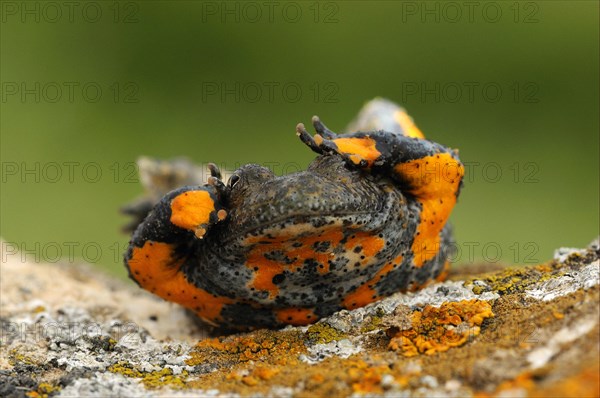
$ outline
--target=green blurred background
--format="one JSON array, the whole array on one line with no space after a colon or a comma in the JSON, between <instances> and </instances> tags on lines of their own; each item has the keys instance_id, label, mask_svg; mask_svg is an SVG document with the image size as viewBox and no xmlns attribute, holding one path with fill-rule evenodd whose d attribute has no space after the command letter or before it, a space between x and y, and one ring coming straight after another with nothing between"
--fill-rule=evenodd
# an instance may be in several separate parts
<instances>
[{"instance_id":1,"label":"green blurred background","mask_svg":"<svg viewBox=\"0 0 600 398\"><path fill-rule=\"evenodd\" d=\"M522 264L548 260L559 246L583 247L598 234L599 173L598 136L598 1L486 2L245 2L148 1L52 3L3 1L2 6L1 43L1 146L2 176L0 236L8 242L5 258L19 246L28 260L89 261L108 271L124 275L120 257L128 238L118 231L126 219L118 214L117 207L142 193L131 163L140 155L167 158L184 155L198 162L214 162L229 168L248 162L271 164L277 174L306 166L314 156L294 135L294 126L318 113L333 130L342 130L365 101L380 95L404 105L428 138L460 150L462 160L469 165L466 185L452 218L460 248L458 264L484 260Z\"/></svg>"}]
</instances>

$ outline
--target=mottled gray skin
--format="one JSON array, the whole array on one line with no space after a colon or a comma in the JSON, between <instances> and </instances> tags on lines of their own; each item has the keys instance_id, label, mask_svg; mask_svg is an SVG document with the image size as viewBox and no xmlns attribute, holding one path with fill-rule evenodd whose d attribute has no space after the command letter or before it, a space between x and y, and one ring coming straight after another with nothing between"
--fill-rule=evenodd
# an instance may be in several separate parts
<instances>
[{"instance_id":1,"label":"mottled gray skin","mask_svg":"<svg viewBox=\"0 0 600 398\"><path fill-rule=\"evenodd\" d=\"M442 248L439 255L420 268L411 266L412 254L410 249L419 220L420 206L416 201L408 199L391 180L348 168L340 156L318 156L305 171L277 178L267 169L257 165L246 165L234 173L240 178L231 189L226 203L229 213L227 220L214 226L203 242L196 247L197 253L189 258L182 270L193 284L217 295L238 299L240 303L225 306L222 316L227 324L243 323L256 327L272 326L278 324L271 309L289 307L312 308L320 318L342 309L341 300L365 282L373 278L383 265L400 255L405 258L386 277L375 283L375 289L381 297L409 288L413 284L419 285L438 275L443 267L449 242L448 227L443 232ZM247 287L254 277L254 270L247 266L248 253L255 246L244 241L249 237L276 237L295 226L306 230L295 237L315 235L318 231L340 225L345 237L350 237L358 231L371 233L385 239L385 246L368 263L367 267L355 264L361 253L346 252L343 243L334 248L327 246L322 249L335 254L330 265L330 272L324 275L318 272L316 263L307 262L298 272L284 272L278 285L280 292L273 300L266 291L256 291ZM271 257L282 263L290 262L285 252L272 252ZM248 303L260 304L258 308Z\"/></svg>"}]
</instances>

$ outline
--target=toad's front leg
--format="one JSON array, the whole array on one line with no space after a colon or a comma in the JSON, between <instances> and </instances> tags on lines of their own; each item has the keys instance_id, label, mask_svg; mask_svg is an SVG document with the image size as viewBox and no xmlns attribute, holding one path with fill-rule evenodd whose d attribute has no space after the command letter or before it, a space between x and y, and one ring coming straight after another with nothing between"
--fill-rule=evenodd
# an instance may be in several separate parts
<instances>
[{"instance_id":1,"label":"toad's front leg","mask_svg":"<svg viewBox=\"0 0 600 398\"><path fill-rule=\"evenodd\" d=\"M220 322L222 306L233 302L230 298L222 296L201 287L189 280L182 268L189 261L195 261L205 237L214 225L227 217L227 213L222 203L223 192L226 188L218 178L219 172L215 167L212 177L206 186L188 186L170 192L158 203L134 233L125 256L125 263L131 278L143 288L165 299L185 306L209 323L214 325Z\"/></svg>"}]
</instances>

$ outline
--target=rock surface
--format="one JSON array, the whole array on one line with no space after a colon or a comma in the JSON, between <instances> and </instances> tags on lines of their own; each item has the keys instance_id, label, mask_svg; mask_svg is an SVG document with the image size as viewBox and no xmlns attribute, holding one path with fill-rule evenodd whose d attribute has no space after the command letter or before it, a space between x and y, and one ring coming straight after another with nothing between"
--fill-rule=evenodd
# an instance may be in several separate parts
<instances>
[{"instance_id":1,"label":"rock surface","mask_svg":"<svg viewBox=\"0 0 600 398\"><path fill-rule=\"evenodd\" d=\"M0 278L0 397L149 396L185 397L190 396L425 396L599 396L599 246L597 240L585 250L558 249L554 261L531 267L502 269L484 274L458 268L447 282L433 284L416 293L398 294L363 308L340 312L309 327L293 327L214 337L176 305L166 303L127 283L107 277L85 265L79 267L21 262L19 256L6 256L3 242Z\"/></svg>"}]
</instances>

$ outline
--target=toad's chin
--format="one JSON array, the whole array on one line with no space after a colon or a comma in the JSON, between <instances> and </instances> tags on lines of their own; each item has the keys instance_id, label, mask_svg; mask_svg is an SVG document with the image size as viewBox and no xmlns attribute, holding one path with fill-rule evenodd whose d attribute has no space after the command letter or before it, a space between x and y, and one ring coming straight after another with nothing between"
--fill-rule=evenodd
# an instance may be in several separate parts
<instances>
[{"instance_id":1,"label":"toad's chin","mask_svg":"<svg viewBox=\"0 0 600 398\"><path fill-rule=\"evenodd\" d=\"M252 196L247 196L234 207L230 208L226 224L229 233L235 235L246 234L261 230L299 224L322 225L333 220L356 217L373 217L385 211L386 206L389 206L390 192L385 192L374 187L368 192L349 189L345 190L331 187L329 182L320 182L318 190L306 185L304 189L291 189L283 185L276 187L270 186Z\"/></svg>"},{"instance_id":2,"label":"toad's chin","mask_svg":"<svg viewBox=\"0 0 600 398\"><path fill-rule=\"evenodd\" d=\"M293 239L300 236L313 235L331 229L339 229L343 227L352 228L353 224L356 228L365 222L361 220L374 217L374 213L370 211L356 211L352 212L341 212L325 216L318 214L310 214L287 215L278 219L270 220L266 222L253 225L252 228L241 228L229 231L234 239L244 236L253 240L252 237L259 237L263 236L265 240L277 238L279 240Z\"/></svg>"},{"instance_id":3,"label":"toad's chin","mask_svg":"<svg viewBox=\"0 0 600 398\"><path fill-rule=\"evenodd\" d=\"M383 227L392 217L396 218L403 212L398 207L398 196L392 193L379 198L382 200L360 207L343 207L329 203L321 203L321 206L307 206L307 202L298 202L305 204L292 209L286 205L279 207L275 204L263 204L251 213L254 217L247 217L249 211L238 213L232 210L229 218L220 228L219 238L223 244L242 240L244 245L250 243L255 243L261 240L266 241L276 239L281 242L303 236L316 235L328 230L334 229L341 230L346 229L350 230L373 231Z\"/></svg>"}]
</instances>

